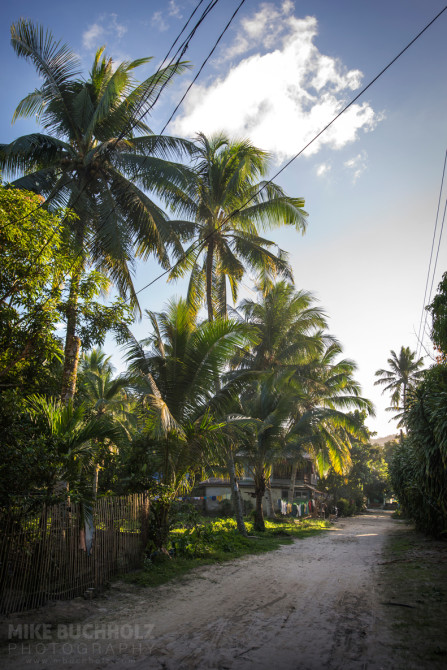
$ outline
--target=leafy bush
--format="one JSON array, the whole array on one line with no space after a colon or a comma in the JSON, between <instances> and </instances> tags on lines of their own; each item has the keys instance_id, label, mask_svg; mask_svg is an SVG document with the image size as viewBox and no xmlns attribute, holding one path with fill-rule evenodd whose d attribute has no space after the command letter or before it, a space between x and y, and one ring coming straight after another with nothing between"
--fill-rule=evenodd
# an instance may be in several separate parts
<instances>
[{"instance_id":1,"label":"leafy bush","mask_svg":"<svg viewBox=\"0 0 447 670\"><path fill-rule=\"evenodd\" d=\"M204 521L193 528L177 529L171 533L171 542L175 555L194 558L203 558L215 551L231 552L234 548L234 543L232 535L237 528L236 522L232 519L220 519L213 522Z\"/></svg>"},{"instance_id":2,"label":"leafy bush","mask_svg":"<svg viewBox=\"0 0 447 670\"><path fill-rule=\"evenodd\" d=\"M356 511L356 506L345 498L341 498L337 501L336 505L338 509L339 516L352 516Z\"/></svg>"},{"instance_id":3,"label":"leafy bush","mask_svg":"<svg viewBox=\"0 0 447 670\"><path fill-rule=\"evenodd\" d=\"M195 528L202 518L198 510L193 503L178 501L172 505L169 516L170 528Z\"/></svg>"}]
</instances>

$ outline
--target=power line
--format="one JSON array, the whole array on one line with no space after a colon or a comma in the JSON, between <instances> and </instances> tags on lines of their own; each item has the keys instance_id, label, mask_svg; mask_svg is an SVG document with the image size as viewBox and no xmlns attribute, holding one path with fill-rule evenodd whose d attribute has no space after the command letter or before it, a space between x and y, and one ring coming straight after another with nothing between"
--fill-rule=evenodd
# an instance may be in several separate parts
<instances>
[{"instance_id":1,"label":"power line","mask_svg":"<svg viewBox=\"0 0 447 670\"><path fill-rule=\"evenodd\" d=\"M198 77L199 77L205 65L208 61L212 55L229 27L242 6L246 0L241 0L241 1L233 13L224 29L219 36L213 47L209 53L205 60L202 64L196 76L190 84L182 97L168 120L159 134L163 134L164 131L169 124L181 105L190 90Z\"/></svg>"},{"instance_id":2,"label":"power line","mask_svg":"<svg viewBox=\"0 0 447 670\"><path fill-rule=\"evenodd\" d=\"M171 60L165 68L171 66L176 58L177 59L176 66L180 64L181 59L185 54L193 37L200 26L208 15L215 7L218 4L219 0L210 0L199 19L184 41L177 50L176 54L171 59ZM173 75L162 85L155 99L150 106L148 110L143 111L139 119L138 119L132 124L129 131L125 128L123 129L112 147L112 150L120 140L125 136L127 132L131 132L146 114L153 108L160 97L163 90L169 82ZM181 35L199 6L202 4L203 0L200 0L181 32L179 36ZM169 52L162 62L157 72L160 72L161 66L167 59ZM144 106L144 98L140 103L140 111ZM164 130L158 134L162 135ZM159 78L156 83L161 80ZM174 44L179 39L177 38ZM169 50L171 51L173 47Z\"/></svg>"},{"instance_id":3,"label":"power line","mask_svg":"<svg viewBox=\"0 0 447 670\"><path fill-rule=\"evenodd\" d=\"M206 64L209 60L240 9L246 0L241 0L227 23L215 42L212 48L206 57L193 80L165 124L159 136L161 136L179 108L192 86L197 80ZM55 229L53 233L36 255L32 262L36 262L39 257L54 237L58 229L60 229L65 219L65 217ZM203 16L214 8L219 0L212 0L206 8L199 21L192 32L194 32L203 20ZM66 273L69 274L84 251L82 249L75 257L70 267ZM105 219L101 224L97 232L105 225L110 217L116 210L116 204L110 211ZM135 176L140 172L149 156L146 156ZM78 194L77 199L79 198L85 188L85 185ZM46 304L50 298L48 298L39 308ZM123 192L129 189L129 184ZM32 215L32 211L31 213L26 216Z\"/></svg>"},{"instance_id":4,"label":"power line","mask_svg":"<svg viewBox=\"0 0 447 670\"><path fill-rule=\"evenodd\" d=\"M208 4L201 16L188 36L164 70L172 65L174 59L178 56L176 66L179 65L180 61L187 49L192 38L204 19L217 4L219 0L211 0ZM135 127L155 104L159 98L163 90L175 73L175 69L163 84L155 99L148 110L134 121L132 128L124 128L119 135L114 141L111 151L126 133L132 132ZM163 64L167 58L194 15L204 0L200 0L172 45L159 67L155 75L159 74ZM55 227L53 232L38 252L31 262L35 263L54 238L57 232L61 229L66 217ZM49 197L37 207L29 213L20 219L13 221L10 225L19 223L29 217L42 208L49 201ZM77 203L87 187L87 181L79 191L71 208ZM109 213L106 219L102 223L98 231L106 224L109 218L116 210L116 205ZM168 123L172 118L179 106L178 104L173 113L170 117ZM73 267L80 255L79 253L71 266ZM153 87L160 81L160 77L154 82ZM146 156L140 169L143 167L148 157ZM51 198L60 190L56 189ZM144 100L140 104L140 110L143 105ZM182 102L186 95L182 96ZM203 70L203 65L199 73ZM196 77L193 82L198 78Z\"/></svg>"},{"instance_id":5,"label":"power line","mask_svg":"<svg viewBox=\"0 0 447 670\"><path fill-rule=\"evenodd\" d=\"M418 352L417 357L419 357L421 349L421 337L422 325L424 318L424 314L426 317L425 305L426 307L426 299L429 280L432 261L435 242L438 223L439 212L440 208L443 187L447 160L447 149L446 149L443 166L441 182L436 215L431 249L424 294L422 306L420 324L417 338L418 344ZM424 329L425 331L425 324Z\"/></svg>"},{"instance_id":6,"label":"power line","mask_svg":"<svg viewBox=\"0 0 447 670\"><path fill-rule=\"evenodd\" d=\"M153 84L152 91L161 79L161 72L172 66L173 62L177 58L175 66L179 65L181 59L187 51L190 42L198 28L210 12L217 4L220 0L211 0L208 4L198 21L187 37L178 48L175 54L164 68L161 68L168 58L170 53L190 22L192 18L204 0L199 1L163 59L153 77L160 75ZM115 148L117 144L126 134L131 133L136 126L141 120L155 105L164 89L168 84L176 72L175 68L168 78L162 85L155 99L147 110L138 118L133 123L129 129L126 125L108 150L110 152ZM51 201L60 190L56 185L47 198L42 201L35 209L23 217L12 222L6 226L17 224L33 215L37 211L41 209ZM49 244L65 219L63 219L61 223L57 226L53 234L50 238L44 245L35 260L37 260L39 256ZM71 206L72 207L76 204L87 187L87 182L80 190ZM145 100L150 95L150 90L140 102L139 109L140 111L145 104Z\"/></svg>"},{"instance_id":7,"label":"power line","mask_svg":"<svg viewBox=\"0 0 447 670\"><path fill-rule=\"evenodd\" d=\"M444 209L441 228L439 237L438 244L433 271L432 278L428 300L428 303L430 303L432 294L437 264L439 253L443 232L446 215L447 205L447 200L446 198ZM426 327L428 316L428 312L429 311L425 310L425 317L422 335L422 339L426 333Z\"/></svg>"},{"instance_id":8,"label":"power line","mask_svg":"<svg viewBox=\"0 0 447 670\"><path fill-rule=\"evenodd\" d=\"M154 279L136 292L137 295L151 286L170 272L191 253L206 241L211 238L213 234L222 228L228 220L236 214L255 198L284 171L310 146L330 127L389 69L431 26L447 9L446 5L385 67L325 126L297 153L279 170L275 173L273 177L269 180L250 198L240 207L229 214L216 229L194 245L191 246L187 253L183 254L171 267L161 273Z\"/></svg>"},{"instance_id":9,"label":"power line","mask_svg":"<svg viewBox=\"0 0 447 670\"><path fill-rule=\"evenodd\" d=\"M200 75L205 65L213 54L219 43L230 26L236 15L246 0L241 0L239 4L224 28L205 59L196 75L192 81L163 128L159 136L161 136L177 111L189 91ZM99 228L98 231L105 225L110 217L116 210L116 206L115 204ZM134 178L140 173L149 156L145 156L139 169L134 176ZM81 250L75 258L68 272L70 272L83 252ZM124 193L130 188L130 181L129 184L123 192ZM136 296L139 292L138 290L135 294ZM35 259L39 257L39 253ZM47 246L47 243L42 250ZM128 302L130 298L125 301Z\"/></svg>"}]
</instances>

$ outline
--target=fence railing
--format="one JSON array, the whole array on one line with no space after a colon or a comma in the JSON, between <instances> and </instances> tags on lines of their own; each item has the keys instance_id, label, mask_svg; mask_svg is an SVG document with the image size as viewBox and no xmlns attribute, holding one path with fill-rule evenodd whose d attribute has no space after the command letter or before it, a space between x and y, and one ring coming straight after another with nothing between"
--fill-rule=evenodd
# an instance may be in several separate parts
<instances>
[{"instance_id":1,"label":"fence railing","mask_svg":"<svg viewBox=\"0 0 447 670\"><path fill-rule=\"evenodd\" d=\"M105 585L114 575L140 567L147 538L149 503L148 495L143 493L122 497L100 498L90 510L77 504L62 504L43 508L39 513L29 516L10 515L0 519L0 612L6 614L37 608L50 600L70 599Z\"/></svg>"}]
</instances>

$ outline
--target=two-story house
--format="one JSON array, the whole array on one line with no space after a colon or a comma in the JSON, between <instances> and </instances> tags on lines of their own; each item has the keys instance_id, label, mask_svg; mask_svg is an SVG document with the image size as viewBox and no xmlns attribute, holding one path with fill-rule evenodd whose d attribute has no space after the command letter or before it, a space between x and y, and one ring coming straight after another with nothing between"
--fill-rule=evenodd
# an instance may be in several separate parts
<instances>
[{"instance_id":1,"label":"two-story house","mask_svg":"<svg viewBox=\"0 0 447 670\"><path fill-rule=\"evenodd\" d=\"M203 510L208 511L217 511L223 499L230 499L230 486L229 479L211 477L200 482L191 495L203 498ZM322 498L323 494L317 488L318 478L310 456L305 456L303 463L298 466L293 493L292 500L306 501L310 499ZM279 510L278 500L289 500L289 491L291 487L292 463L289 459L277 464L273 466L270 484L275 512ZM253 494L254 490L253 478L250 473L250 467L245 467L243 476L239 480L239 486L243 500L254 502ZM264 496L264 511L267 512L267 503L266 496Z\"/></svg>"}]
</instances>

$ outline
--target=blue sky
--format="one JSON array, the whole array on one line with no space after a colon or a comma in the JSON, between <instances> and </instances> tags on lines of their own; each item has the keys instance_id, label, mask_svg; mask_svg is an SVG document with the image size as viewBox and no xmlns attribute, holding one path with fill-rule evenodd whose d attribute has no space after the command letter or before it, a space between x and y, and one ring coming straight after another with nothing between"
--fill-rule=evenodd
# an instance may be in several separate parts
<instances>
[{"instance_id":1,"label":"blue sky","mask_svg":"<svg viewBox=\"0 0 447 670\"><path fill-rule=\"evenodd\" d=\"M373 384L375 370L386 365L390 349L400 350L401 344L416 349L420 318L447 137L446 113L447 11L325 136L277 178L290 195L304 196L309 214L308 232L302 237L291 231L275 231L271 236L289 252L297 287L312 291L328 313L331 331L342 343L346 356L356 360L364 395L374 400L378 416L368 424L382 436L396 431L384 410L388 401ZM444 6L443 0L373 0L246 1L167 132L191 136L198 131L209 133L219 130L251 138L254 143L272 153L272 174L322 127L412 39ZM16 103L39 83L32 66L16 57L9 43L9 25L22 16L42 24L79 53L87 73L95 48L106 43L108 53L118 60L152 55L155 69L196 3L189 0L87 3L33 2L20 0L1 10L0 52L4 95L0 103L3 143L37 128L33 122L24 120L11 127L11 119ZM186 57L194 68L175 82L155 109L149 125L159 131L239 2L222 0L194 37ZM158 311L171 295L184 293L184 284L168 285L162 280L140 295L142 307ZM138 266L135 284L140 288L160 272L155 263ZM447 267L446 240L442 241L434 287ZM247 276L240 296L250 295L251 279ZM144 322L134 329L138 337L145 336ZM151 72L151 65L139 72L141 79Z\"/></svg>"}]
</instances>

